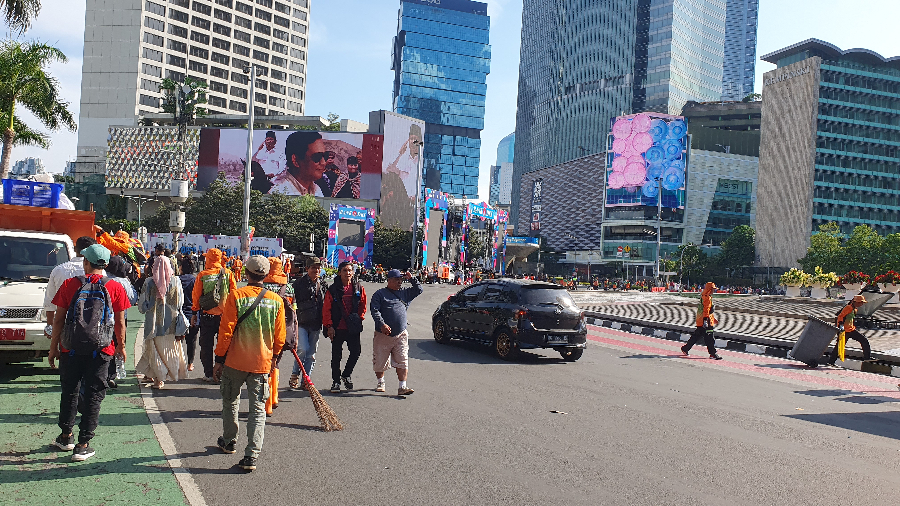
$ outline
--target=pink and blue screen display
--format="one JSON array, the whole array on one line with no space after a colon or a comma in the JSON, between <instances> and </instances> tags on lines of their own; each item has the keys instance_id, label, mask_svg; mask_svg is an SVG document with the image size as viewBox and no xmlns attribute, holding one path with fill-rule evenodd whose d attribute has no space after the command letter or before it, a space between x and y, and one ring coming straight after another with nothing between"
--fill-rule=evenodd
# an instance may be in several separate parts
<instances>
[{"instance_id":1,"label":"pink and blue screen display","mask_svg":"<svg viewBox=\"0 0 900 506\"><path fill-rule=\"evenodd\" d=\"M683 117L652 113L642 113L618 117L611 120L611 131L608 142L606 206L634 206L638 205L657 206L661 185L662 189L662 206L672 208L684 208L688 150L687 123Z\"/></svg>"}]
</instances>

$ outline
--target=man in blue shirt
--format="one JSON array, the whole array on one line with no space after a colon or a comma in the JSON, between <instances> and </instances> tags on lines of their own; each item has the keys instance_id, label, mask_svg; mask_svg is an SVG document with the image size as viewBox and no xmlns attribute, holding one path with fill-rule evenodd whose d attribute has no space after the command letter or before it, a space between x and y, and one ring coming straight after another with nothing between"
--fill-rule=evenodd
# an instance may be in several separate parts
<instances>
[{"instance_id":1,"label":"man in blue shirt","mask_svg":"<svg viewBox=\"0 0 900 506\"><path fill-rule=\"evenodd\" d=\"M375 322L375 329L373 347L373 367L378 381L375 391L385 392L384 372L390 367L395 367L399 381L398 396L411 395L415 391L407 386L408 366L408 329L407 309L412 300L423 292L422 286L409 272L403 273L393 268L387 274L387 287L378 290L372 297L370 304L371 313ZM412 283L411 288L401 289L404 278Z\"/></svg>"}]
</instances>

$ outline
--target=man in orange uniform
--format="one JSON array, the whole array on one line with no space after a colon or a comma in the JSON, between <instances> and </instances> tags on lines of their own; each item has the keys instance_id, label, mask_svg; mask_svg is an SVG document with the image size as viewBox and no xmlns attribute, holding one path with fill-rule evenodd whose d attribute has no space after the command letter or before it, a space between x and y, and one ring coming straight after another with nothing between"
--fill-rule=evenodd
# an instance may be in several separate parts
<instances>
[{"instance_id":1,"label":"man in orange uniform","mask_svg":"<svg viewBox=\"0 0 900 506\"><path fill-rule=\"evenodd\" d=\"M243 263L240 257L235 257L233 261L233 271L236 275L237 281L243 281L244 277L243 268Z\"/></svg>"},{"instance_id":2,"label":"man in orange uniform","mask_svg":"<svg viewBox=\"0 0 900 506\"><path fill-rule=\"evenodd\" d=\"M237 288L234 274L222 265L223 255L220 249L212 248L206 252L205 268L196 278L192 292L192 309L195 313L191 324L196 326L199 322L200 329L199 334L200 357L204 372L204 381L214 383L213 372L213 350L216 344L216 339L219 329L224 305L228 294ZM220 272L223 276L223 291L220 306L201 312L200 299L203 294L212 292L216 286Z\"/></svg>"},{"instance_id":3,"label":"man in orange uniform","mask_svg":"<svg viewBox=\"0 0 900 506\"><path fill-rule=\"evenodd\" d=\"M701 303L697 310L696 325L696 329L687 343L681 349L684 355L688 355L689 351L700 339L704 339L710 358L716 360L720 360L723 358L717 354L715 346L715 340L713 334L713 329L717 323L711 298L716 288L715 283L707 282L701 294Z\"/></svg>"},{"instance_id":4,"label":"man in orange uniform","mask_svg":"<svg viewBox=\"0 0 900 506\"><path fill-rule=\"evenodd\" d=\"M287 283L288 279L282 267L281 259L272 256L269 260L269 271L264 281L264 287L281 297L285 308L286 344L284 349L296 349L297 337L297 329L295 317L294 290L292 286ZM266 415L270 417L278 406L279 365L281 357L280 353L276 357L276 364L269 377L269 386L270 394L265 404ZM289 356L293 355L288 351Z\"/></svg>"},{"instance_id":5,"label":"man in orange uniform","mask_svg":"<svg viewBox=\"0 0 900 506\"><path fill-rule=\"evenodd\" d=\"M270 270L267 258L257 255L249 258L247 264L248 285L230 292L224 308L219 331L220 338L216 347L214 377L221 382L223 434L217 441L217 445L224 453L235 454L241 387L246 384L248 392L249 410L247 426L248 441L244 457L238 465L249 471L255 470L263 442L266 416L265 404L269 394L268 378L285 343L285 308L280 296L264 288L263 281Z\"/></svg>"},{"instance_id":6,"label":"man in orange uniform","mask_svg":"<svg viewBox=\"0 0 900 506\"><path fill-rule=\"evenodd\" d=\"M863 295L856 295L842 310L836 318L836 325L844 330L846 340L853 339L859 343L863 351L864 360L871 360L871 351L870 344L867 339L857 330L854 324L854 320L858 309L867 302ZM828 364L834 366L839 354L838 344L836 344L831 352Z\"/></svg>"}]
</instances>

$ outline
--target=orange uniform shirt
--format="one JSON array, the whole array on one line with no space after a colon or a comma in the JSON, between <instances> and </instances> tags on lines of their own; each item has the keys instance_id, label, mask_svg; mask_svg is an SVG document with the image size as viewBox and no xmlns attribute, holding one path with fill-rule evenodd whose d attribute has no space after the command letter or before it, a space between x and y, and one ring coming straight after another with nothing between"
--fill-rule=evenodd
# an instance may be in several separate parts
<instances>
[{"instance_id":1,"label":"orange uniform shirt","mask_svg":"<svg viewBox=\"0 0 900 506\"><path fill-rule=\"evenodd\" d=\"M273 356L279 354L284 346L286 333L284 304L276 292L268 291L253 312L241 322L240 327L236 328L237 319L246 312L256 299L262 288L254 286L246 286L230 292L225 304L219 329L218 340L215 350L216 361L221 363L221 357L225 357L224 364L231 368L249 373L270 374Z\"/></svg>"}]
</instances>

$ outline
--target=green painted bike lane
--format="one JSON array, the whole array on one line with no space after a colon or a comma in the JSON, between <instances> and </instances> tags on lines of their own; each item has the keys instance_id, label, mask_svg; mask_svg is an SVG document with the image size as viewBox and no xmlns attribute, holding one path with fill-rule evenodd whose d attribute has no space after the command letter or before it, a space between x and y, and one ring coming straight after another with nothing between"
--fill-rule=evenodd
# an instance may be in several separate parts
<instances>
[{"instance_id":1,"label":"green painted bike lane","mask_svg":"<svg viewBox=\"0 0 900 506\"><path fill-rule=\"evenodd\" d=\"M0 366L0 504L45 505L186 505L185 497L166 460L144 408L136 378L132 375L120 381L118 389L109 389L102 404L99 425L91 444L96 450L96 455L85 462L77 463L71 461L71 452L63 452L49 445L61 431L57 425L60 399L59 378L44 359L43 363L34 362ZM128 314L128 349L131 350L143 318L134 308ZM126 366L130 374L134 367L133 353L130 352ZM74 431L77 437L77 423Z\"/></svg>"}]
</instances>

